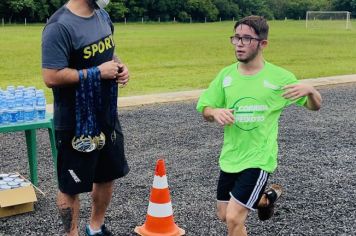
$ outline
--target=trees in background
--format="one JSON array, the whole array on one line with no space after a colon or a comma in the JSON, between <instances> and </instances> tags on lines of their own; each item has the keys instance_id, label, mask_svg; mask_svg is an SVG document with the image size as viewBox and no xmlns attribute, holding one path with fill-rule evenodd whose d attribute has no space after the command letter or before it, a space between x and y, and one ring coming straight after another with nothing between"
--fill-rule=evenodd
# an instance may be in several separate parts
<instances>
[{"instance_id":1,"label":"trees in background","mask_svg":"<svg viewBox=\"0 0 356 236\"><path fill-rule=\"evenodd\" d=\"M347 10L348 11L352 12L351 14L355 19L356 15L356 0L331 0L333 9L343 11Z\"/></svg>"},{"instance_id":2,"label":"trees in background","mask_svg":"<svg viewBox=\"0 0 356 236\"><path fill-rule=\"evenodd\" d=\"M178 21L188 21L192 19L195 21L216 21L220 19L225 20L234 18L237 19L244 16L253 14L262 15L270 19L283 19L286 17L289 19L304 19L307 10L333 10L348 11L352 12L352 16L356 18L356 0L253 0L255 1L247 0L111 0L111 4L106 9L112 17L113 21L121 21L125 18L132 21L138 21L142 19L154 21L172 21L174 17ZM43 22L57 9L68 0L0 0L0 18L4 18L7 21L21 21L26 17L28 21L37 22Z\"/></svg>"}]
</instances>

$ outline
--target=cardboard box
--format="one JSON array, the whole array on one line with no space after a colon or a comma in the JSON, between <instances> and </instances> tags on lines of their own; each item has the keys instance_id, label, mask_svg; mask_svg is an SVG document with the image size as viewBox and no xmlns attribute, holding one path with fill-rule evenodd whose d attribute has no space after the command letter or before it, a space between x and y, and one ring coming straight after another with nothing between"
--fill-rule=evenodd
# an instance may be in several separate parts
<instances>
[{"instance_id":1,"label":"cardboard box","mask_svg":"<svg viewBox=\"0 0 356 236\"><path fill-rule=\"evenodd\" d=\"M0 218L23 213L33 211L34 209L34 204L37 200L37 198L34 189L31 184L30 186L21 187L13 189L5 190L1 190L0 193Z\"/></svg>"}]
</instances>

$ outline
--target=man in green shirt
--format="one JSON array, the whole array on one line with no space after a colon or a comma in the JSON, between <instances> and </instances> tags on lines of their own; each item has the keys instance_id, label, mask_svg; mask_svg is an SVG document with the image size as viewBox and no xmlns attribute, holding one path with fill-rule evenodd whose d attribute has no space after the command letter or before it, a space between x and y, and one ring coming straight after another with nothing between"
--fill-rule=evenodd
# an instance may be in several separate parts
<instances>
[{"instance_id":1,"label":"man in green shirt","mask_svg":"<svg viewBox=\"0 0 356 236\"><path fill-rule=\"evenodd\" d=\"M238 62L224 68L211 83L209 87L201 96L197 105L197 110L202 113L204 118L209 121L216 122L224 127L224 141L219 160L220 173L217 191L217 213L219 218L228 224L228 236L240 236L247 235L245 223L249 211L257 209L261 220L266 220L272 216L274 209L274 203L281 194L281 186L273 185L265 191L266 184L269 176L277 168L277 160L278 146L277 141L279 117L284 108L294 103L312 110L319 110L321 105L321 97L318 91L311 86L300 83L291 72L265 61L263 57L263 49L267 47L269 26L264 18L259 16L248 16L237 22L234 27L234 36L231 36L231 42L235 47L235 52Z\"/></svg>"}]
</instances>

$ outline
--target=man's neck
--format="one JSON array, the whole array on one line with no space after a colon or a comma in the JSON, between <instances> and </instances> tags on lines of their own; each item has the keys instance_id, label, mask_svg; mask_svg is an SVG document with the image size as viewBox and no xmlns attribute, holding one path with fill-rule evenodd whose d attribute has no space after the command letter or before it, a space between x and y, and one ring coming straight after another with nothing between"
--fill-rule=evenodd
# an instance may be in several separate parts
<instances>
[{"instance_id":1,"label":"man's neck","mask_svg":"<svg viewBox=\"0 0 356 236\"><path fill-rule=\"evenodd\" d=\"M83 17L89 17L93 15L94 10L95 9L88 5L88 4L86 0L70 0L66 5L66 7L74 14Z\"/></svg>"},{"instance_id":2,"label":"man's neck","mask_svg":"<svg viewBox=\"0 0 356 236\"><path fill-rule=\"evenodd\" d=\"M263 69L265 62L264 64L264 60L262 56L257 56L257 57L253 59L253 60L246 63L240 62L238 65L238 70L240 74L245 75L252 75L256 74Z\"/></svg>"}]
</instances>

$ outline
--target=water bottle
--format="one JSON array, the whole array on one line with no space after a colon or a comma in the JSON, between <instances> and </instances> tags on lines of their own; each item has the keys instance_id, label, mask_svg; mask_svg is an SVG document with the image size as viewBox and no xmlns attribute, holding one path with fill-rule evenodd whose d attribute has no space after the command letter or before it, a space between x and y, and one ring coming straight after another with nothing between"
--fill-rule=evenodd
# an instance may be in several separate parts
<instances>
[{"instance_id":1,"label":"water bottle","mask_svg":"<svg viewBox=\"0 0 356 236\"><path fill-rule=\"evenodd\" d=\"M37 106L36 109L36 114L37 112L36 116L38 120L42 120L45 119L46 113L46 106Z\"/></svg>"},{"instance_id":2,"label":"water bottle","mask_svg":"<svg viewBox=\"0 0 356 236\"><path fill-rule=\"evenodd\" d=\"M15 96L12 94L11 93L7 93L6 97L7 103L7 107L10 109L15 108Z\"/></svg>"},{"instance_id":3,"label":"water bottle","mask_svg":"<svg viewBox=\"0 0 356 236\"><path fill-rule=\"evenodd\" d=\"M27 87L27 90L35 91L37 89L33 86L29 86L31 87Z\"/></svg>"},{"instance_id":4,"label":"water bottle","mask_svg":"<svg viewBox=\"0 0 356 236\"><path fill-rule=\"evenodd\" d=\"M4 91L0 90L0 125L6 124L5 123L4 119L7 119L4 117L5 115L4 111L7 107L7 102L6 98L5 93Z\"/></svg>"},{"instance_id":5,"label":"water bottle","mask_svg":"<svg viewBox=\"0 0 356 236\"><path fill-rule=\"evenodd\" d=\"M0 126L3 125L3 110L4 109L0 108ZM0 100L0 102L1 102L1 101Z\"/></svg>"},{"instance_id":6,"label":"water bottle","mask_svg":"<svg viewBox=\"0 0 356 236\"><path fill-rule=\"evenodd\" d=\"M1 90L0 91L0 108L4 109L7 108L7 104L5 92Z\"/></svg>"},{"instance_id":7,"label":"water bottle","mask_svg":"<svg viewBox=\"0 0 356 236\"><path fill-rule=\"evenodd\" d=\"M10 123L16 123L18 120L17 115L18 117L17 110L16 108L10 108L12 109L8 109L8 118Z\"/></svg>"},{"instance_id":8,"label":"water bottle","mask_svg":"<svg viewBox=\"0 0 356 236\"><path fill-rule=\"evenodd\" d=\"M17 86L16 90L19 90L24 91L25 87L20 85L21 86Z\"/></svg>"},{"instance_id":9,"label":"water bottle","mask_svg":"<svg viewBox=\"0 0 356 236\"><path fill-rule=\"evenodd\" d=\"M3 106L5 102L3 96L3 92L0 88L0 127L3 123Z\"/></svg>"},{"instance_id":10,"label":"water bottle","mask_svg":"<svg viewBox=\"0 0 356 236\"><path fill-rule=\"evenodd\" d=\"M7 109L2 109L3 114L2 117L2 122L3 124L7 124L10 123L10 118L9 109L5 108Z\"/></svg>"},{"instance_id":11,"label":"water bottle","mask_svg":"<svg viewBox=\"0 0 356 236\"><path fill-rule=\"evenodd\" d=\"M9 87L8 85L8 91L6 96L7 104L7 112L8 116L6 120L11 123L16 123L17 121L16 117L15 102L15 97L11 90L9 90L10 85Z\"/></svg>"},{"instance_id":12,"label":"water bottle","mask_svg":"<svg viewBox=\"0 0 356 236\"><path fill-rule=\"evenodd\" d=\"M23 122L24 120L24 104L23 99L24 101L23 92L16 90L15 93L15 105L17 113L17 121L19 122Z\"/></svg>"},{"instance_id":13,"label":"water bottle","mask_svg":"<svg viewBox=\"0 0 356 236\"><path fill-rule=\"evenodd\" d=\"M24 122L29 122L34 120L35 112L35 111L33 107L24 107Z\"/></svg>"},{"instance_id":14,"label":"water bottle","mask_svg":"<svg viewBox=\"0 0 356 236\"><path fill-rule=\"evenodd\" d=\"M35 117L35 108L33 104L33 97L31 95L27 94L25 94L24 99L23 105L24 117L24 121L26 122L33 121Z\"/></svg>"},{"instance_id":15,"label":"water bottle","mask_svg":"<svg viewBox=\"0 0 356 236\"><path fill-rule=\"evenodd\" d=\"M16 94L15 93L15 87L13 86L8 86L7 88L7 92L11 94L12 95Z\"/></svg>"},{"instance_id":16,"label":"water bottle","mask_svg":"<svg viewBox=\"0 0 356 236\"><path fill-rule=\"evenodd\" d=\"M15 97L19 97L23 98L24 94L24 90L22 89L16 89L15 92Z\"/></svg>"},{"instance_id":17,"label":"water bottle","mask_svg":"<svg viewBox=\"0 0 356 236\"><path fill-rule=\"evenodd\" d=\"M23 107L17 107L16 110L16 114L17 122L22 123L20 122L24 122L24 112Z\"/></svg>"},{"instance_id":18,"label":"water bottle","mask_svg":"<svg viewBox=\"0 0 356 236\"><path fill-rule=\"evenodd\" d=\"M46 101L43 90L37 90L36 93L36 106L44 106L46 105Z\"/></svg>"},{"instance_id":19,"label":"water bottle","mask_svg":"<svg viewBox=\"0 0 356 236\"><path fill-rule=\"evenodd\" d=\"M43 119L45 119L46 111L46 101L43 90L36 90L36 118L40 120Z\"/></svg>"}]
</instances>

